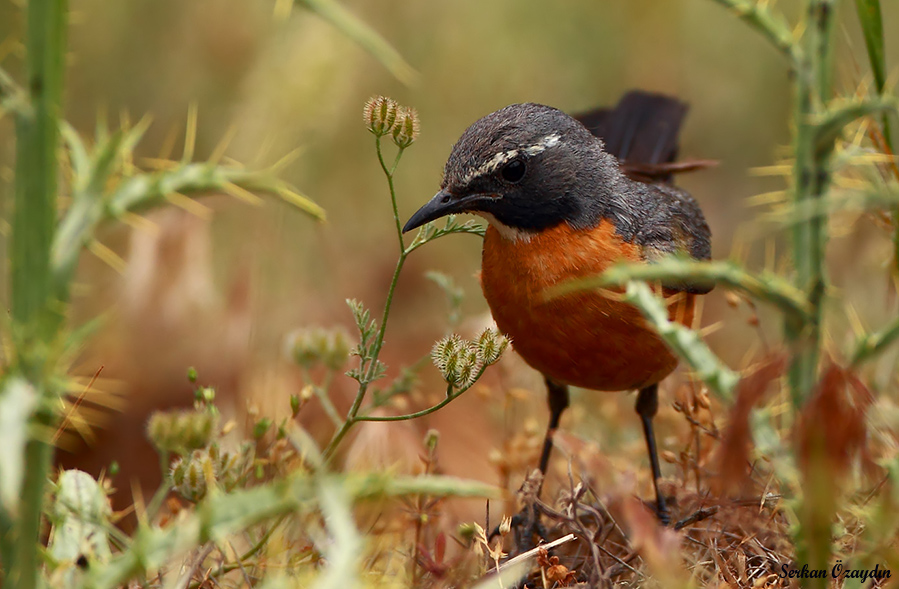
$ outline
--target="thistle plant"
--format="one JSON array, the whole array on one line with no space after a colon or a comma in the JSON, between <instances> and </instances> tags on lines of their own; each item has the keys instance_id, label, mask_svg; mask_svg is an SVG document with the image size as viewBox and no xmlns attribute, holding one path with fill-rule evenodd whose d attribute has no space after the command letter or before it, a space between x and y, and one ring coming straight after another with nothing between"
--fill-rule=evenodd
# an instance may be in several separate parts
<instances>
[{"instance_id":1,"label":"thistle plant","mask_svg":"<svg viewBox=\"0 0 899 589\"><path fill-rule=\"evenodd\" d=\"M409 245L405 244L397 203L394 181L395 174L403 154L417 139L420 129L418 114L413 108L400 105L390 98L379 96L369 100L363 107L363 124L374 137L377 157L388 184L399 253L397 262L388 290L385 305L379 320L372 319L369 310L357 300L347 300L361 339L351 354L359 358L358 365L346 373L360 385L348 412L324 450L324 457L330 460L346 435L356 423L364 421L402 421L426 415L443 407L471 387L480 377L488 365L496 362L508 342L498 334L487 336L483 334L480 343L462 342L461 338L454 336L436 345L432 357L448 384L446 398L432 407L420 411L402 415L383 416L369 415L368 412L383 404L389 395L374 395L374 401L364 408L363 404L372 383L385 375L386 368L379 359L392 304L394 291L407 257L421 246L441 237L456 233L468 233L483 236L484 227L471 221L460 223L451 215L442 228L429 223L420 229ZM385 137L390 139L397 149L392 161L389 165L384 153ZM451 342L461 342L450 352L437 354L438 348L450 350ZM447 280L437 282L446 290ZM329 400L323 399L326 408L332 406Z\"/></svg>"},{"instance_id":2,"label":"thistle plant","mask_svg":"<svg viewBox=\"0 0 899 589\"><path fill-rule=\"evenodd\" d=\"M790 234L790 277L781 277L768 272L755 273L734 262L697 262L673 258L649 265L619 265L596 277L561 286L551 296L586 288L624 288L623 298L636 306L701 380L726 401L730 401L741 378L710 351L695 332L670 321L665 303L647 284L683 279L711 282L755 300L770 304L782 314L784 339L789 356L786 384L792 414L786 417L786 424L797 423L799 445L781 437L785 421L762 409L752 418L752 431L759 454L771 461L772 469L789 498L785 506L793 525L796 561L813 569L826 569L834 548L831 538L838 509L865 510L850 503L839 507L842 478L835 469L820 468L824 445L809 442L811 429L802 426L802 414L819 411L823 402L839 408L841 395L863 396L860 381L831 366L824 372L826 311L831 292L825 260L830 215L845 209L879 210L890 215L894 248L893 275L899 265L899 220L896 185L899 177L889 119L899 113L899 101L886 85L883 29L879 0L857 0L855 4L864 35L875 87L861 89L851 98L837 96L834 87L834 51L840 2L833 0L804 0L801 21L791 24L772 2L761 0L716 0L764 36L784 58L794 87L791 153L788 198L774 216ZM861 334L855 346L844 354L852 371L871 361L899 338L899 318L893 319L881 331ZM863 428L864 417L839 416L832 410L815 414L860 421L851 427ZM878 529L876 513L860 524ZM810 579L807 586L825 587L825 579ZM895 468L890 464L887 477L895 483ZM852 183L839 181L851 177Z\"/></svg>"},{"instance_id":3,"label":"thistle plant","mask_svg":"<svg viewBox=\"0 0 899 589\"><path fill-rule=\"evenodd\" d=\"M85 250L118 268L124 262L109 248L97 240L98 228L109 223L141 224L141 214L161 206L177 206L193 214L208 214L208 209L195 199L207 193L223 193L255 205L264 194L277 196L315 220L323 218L323 209L277 176L288 157L269 169L251 170L222 161L229 143L222 141L205 162L195 160L197 109L190 109L182 156L176 160L152 160L142 168L135 165L134 153L149 125L149 116L132 125L126 121L113 131L101 118L92 141L86 140L63 119L69 9L66 0L36 0L11 8L24 11L24 48L21 81L0 67L0 110L15 119L15 181L8 224L9 312L2 321L5 365L0 368L0 418L3 422L4 451L0 463L0 584L11 589L32 589L40 585L43 506L54 455L56 435L69 387L67 373L91 326L69 325L69 309L74 273ZM414 79L415 72L379 35L332 0L298 0L297 4L307 7L355 40L404 81ZM144 557L116 569L95 572L90 586L109 586L126 582L128 572L139 570ZM155 423L154 430L165 445L165 426L181 427L176 423ZM415 125L405 125L397 140L408 142ZM96 577L111 579L106 585Z\"/></svg>"}]
</instances>

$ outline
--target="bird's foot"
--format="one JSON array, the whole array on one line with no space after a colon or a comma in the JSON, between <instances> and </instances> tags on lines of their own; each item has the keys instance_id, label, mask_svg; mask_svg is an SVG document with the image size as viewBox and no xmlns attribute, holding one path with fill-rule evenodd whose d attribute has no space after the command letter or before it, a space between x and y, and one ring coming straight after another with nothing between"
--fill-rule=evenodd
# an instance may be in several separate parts
<instances>
[{"instance_id":1,"label":"bird's foot","mask_svg":"<svg viewBox=\"0 0 899 589\"><path fill-rule=\"evenodd\" d=\"M534 505L526 505L521 511L510 518L507 523L496 526L487 537L490 542L497 536L504 536L511 532L514 533L516 552L520 554L534 548L546 539L547 532L540 520L540 514Z\"/></svg>"},{"instance_id":2,"label":"bird's foot","mask_svg":"<svg viewBox=\"0 0 899 589\"><path fill-rule=\"evenodd\" d=\"M718 512L719 508L718 506L710 506L712 507L698 509L690 515L676 522L673 527L676 532L688 526L706 519L712 516Z\"/></svg>"}]
</instances>

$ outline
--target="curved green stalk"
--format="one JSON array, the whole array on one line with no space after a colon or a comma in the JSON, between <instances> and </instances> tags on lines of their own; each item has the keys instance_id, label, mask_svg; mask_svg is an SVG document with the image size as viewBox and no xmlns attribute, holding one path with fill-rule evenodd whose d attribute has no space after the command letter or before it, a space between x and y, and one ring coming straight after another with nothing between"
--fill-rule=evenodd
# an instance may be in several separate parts
<instances>
[{"instance_id":1,"label":"curved green stalk","mask_svg":"<svg viewBox=\"0 0 899 589\"><path fill-rule=\"evenodd\" d=\"M376 135L376 149L379 162L383 172L387 178L400 253L388 290L378 329L371 353L371 360L367 367L363 367L363 374L358 391L343 423L338 429L323 452L325 460L330 460L340 443L355 423L369 385L373 380L379 365L378 357L383 344L387 323L389 317L396 285L408 254L403 241L402 232L402 225L400 221L393 177L395 171L405 149L400 148L392 166L388 168L384 159L381 147L381 137Z\"/></svg>"}]
</instances>

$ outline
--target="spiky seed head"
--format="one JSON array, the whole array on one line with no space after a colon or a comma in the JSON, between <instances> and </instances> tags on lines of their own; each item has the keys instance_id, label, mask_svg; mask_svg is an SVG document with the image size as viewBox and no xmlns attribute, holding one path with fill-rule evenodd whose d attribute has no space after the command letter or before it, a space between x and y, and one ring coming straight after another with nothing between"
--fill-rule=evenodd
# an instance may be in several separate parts
<instances>
[{"instance_id":1,"label":"spiky seed head","mask_svg":"<svg viewBox=\"0 0 899 589\"><path fill-rule=\"evenodd\" d=\"M465 344L464 340L457 334L453 334L436 342L432 349L431 355L432 361L441 373L445 381L449 384L455 384L458 379L458 372L459 352Z\"/></svg>"},{"instance_id":2,"label":"spiky seed head","mask_svg":"<svg viewBox=\"0 0 899 589\"><path fill-rule=\"evenodd\" d=\"M477 378L484 364L480 356L477 344L464 339L454 334L437 342L431 352L432 361L441 373L447 383L458 388L467 388L472 385Z\"/></svg>"},{"instance_id":3,"label":"spiky seed head","mask_svg":"<svg viewBox=\"0 0 899 589\"><path fill-rule=\"evenodd\" d=\"M325 348L323 355L323 361L326 367L334 371L341 370L346 363L349 357L351 349L354 345L348 332L342 328L335 328L328 331L326 335Z\"/></svg>"},{"instance_id":4,"label":"spiky seed head","mask_svg":"<svg viewBox=\"0 0 899 589\"><path fill-rule=\"evenodd\" d=\"M150 418L147 428L148 437L158 451L185 454L193 450L203 448L210 444L218 433L219 417L217 412L206 410L177 410L173 411L157 411Z\"/></svg>"},{"instance_id":5,"label":"spiky seed head","mask_svg":"<svg viewBox=\"0 0 899 589\"><path fill-rule=\"evenodd\" d=\"M288 335L285 341L285 350L288 356L299 366L309 370L321 362L328 368L335 371L340 370L346 363L353 345L350 336L343 328L327 329L316 327L309 327L296 330Z\"/></svg>"},{"instance_id":6,"label":"spiky seed head","mask_svg":"<svg viewBox=\"0 0 899 589\"><path fill-rule=\"evenodd\" d=\"M481 369L484 365L483 361L480 356L478 346L473 342L466 342L466 345L459 351L460 360L458 364L458 370L459 380L457 384L459 388L465 389L473 385L479 376Z\"/></svg>"},{"instance_id":7,"label":"spiky seed head","mask_svg":"<svg viewBox=\"0 0 899 589\"><path fill-rule=\"evenodd\" d=\"M510 533L511 529L511 525L512 521L510 516L504 516L503 517L498 529L499 532L503 537Z\"/></svg>"},{"instance_id":8,"label":"spiky seed head","mask_svg":"<svg viewBox=\"0 0 899 589\"><path fill-rule=\"evenodd\" d=\"M417 111L410 107L400 106L397 112L395 125L392 130L393 139L396 145L402 149L411 145L417 138L419 134L419 119Z\"/></svg>"},{"instance_id":9,"label":"spiky seed head","mask_svg":"<svg viewBox=\"0 0 899 589\"><path fill-rule=\"evenodd\" d=\"M294 363L303 368L310 369L316 366L321 359L322 343L319 337L319 331L313 328L302 328L289 333L285 339L285 350L288 356Z\"/></svg>"},{"instance_id":10,"label":"spiky seed head","mask_svg":"<svg viewBox=\"0 0 899 589\"><path fill-rule=\"evenodd\" d=\"M480 335L477 342L478 352L485 366L489 366L496 363L500 358L510 343L510 339L495 329L491 328L486 328Z\"/></svg>"},{"instance_id":11,"label":"spiky seed head","mask_svg":"<svg viewBox=\"0 0 899 589\"><path fill-rule=\"evenodd\" d=\"M187 500L197 502L203 499L208 492L210 482L214 483L218 475L215 462L208 452L198 450L193 452L188 456L177 460L172 466L170 475L174 490Z\"/></svg>"},{"instance_id":12,"label":"spiky seed head","mask_svg":"<svg viewBox=\"0 0 899 589\"><path fill-rule=\"evenodd\" d=\"M170 479L174 487L179 487L184 484L188 462L188 461L183 458L178 458L172 465L170 469Z\"/></svg>"},{"instance_id":13,"label":"spiky seed head","mask_svg":"<svg viewBox=\"0 0 899 589\"><path fill-rule=\"evenodd\" d=\"M363 119L366 126L373 134L379 137L386 135L390 132L397 118L398 110L398 106L395 100L382 96L377 96L369 99L366 103L363 110Z\"/></svg>"}]
</instances>

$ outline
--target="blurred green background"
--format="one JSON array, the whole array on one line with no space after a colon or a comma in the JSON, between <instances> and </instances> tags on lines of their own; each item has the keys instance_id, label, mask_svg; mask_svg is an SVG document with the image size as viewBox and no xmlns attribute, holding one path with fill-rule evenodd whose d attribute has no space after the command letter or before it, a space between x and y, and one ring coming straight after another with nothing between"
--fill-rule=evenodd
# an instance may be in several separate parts
<instances>
[{"instance_id":1,"label":"blurred green background","mask_svg":"<svg viewBox=\"0 0 899 589\"><path fill-rule=\"evenodd\" d=\"M208 261L192 244L177 255L202 257L184 281L201 280L207 260L217 298L240 297L248 344L243 366L255 367L278 361L285 332L304 324L353 324L343 299L354 296L379 311L397 253L388 195L374 152L372 138L361 123L361 107L368 97L382 93L419 109L422 134L400 163L397 183L401 214L406 218L437 190L448 150L472 121L511 102L536 101L574 112L616 102L627 89L638 88L674 94L692 106L683 130L681 157L716 159L719 166L678 180L700 202L712 227L714 258L728 258L736 241L754 268L765 264L765 239L780 236L777 226L761 224L746 197L784 188L784 178L750 174L752 168L774 164L789 138L790 94L784 61L761 37L712 0L418 1L344 1L344 5L388 39L419 73L412 85L399 82L376 60L325 21L300 7L251 0L73 0L65 115L75 128L90 136L100 115L115 123L125 112L133 121L148 113L154 121L134 160L164 154L174 138L174 156L180 154L189 105L199 106L198 158L207 157L233 126L235 134L226 155L249 166L273 163L294 149L302 153L281 175L326 209L328 221L320 225L282 203L268 200L260 208L216 196L205 201L214 210ZM401 279L384 353L392 369L419 358L445 329L445 298L422 274L432 268L448 273L466 290L466 313L486 312L477 282L480 242L471 236L453 236L416 252ZM845 232L855 239L834 242L836 283L867 290L863 315L874 324L888 312L883 269L889 251L885 231L863 224ZM707 341L729 364L739 367L759 339L745 312L729 309L720 291L707 298L704 323L725 322ZM115 269L86 254L81 266L75 316L85 318L124 302L129 292ZM868 78L866 57L852 2L844 2L839 36L837 88L850 92ZM2 1L0 5L0 64L20 79L23 23L20 2ZM0 121L0 191L7 202L12 192L13 123L8 116ZM164 337L192 334L191 347L215 346L207 337L215 328L187 313L178 316L186 325ZM889 64L899 63L899 48L888 31L899 31L899 10L884 2ZM107 227L101 242L129 259L129 228ZM179 383L192 356L186 352L171 364ZM762 327L776 341L780 326L773 316L762 315ZM152 323L166 310L149 305L142 320ZM145 347L129 355L144 354L150 372L157 357ZM799 3L782 0L778 5L793 17ZM176 273L163 256L153 271ZM138 324L121 337L144 338ZM852 277L875 275L876 281L860 283ZM150 341L153 346L168 346L164 338Z\"/></svg>"}]
</instances>

